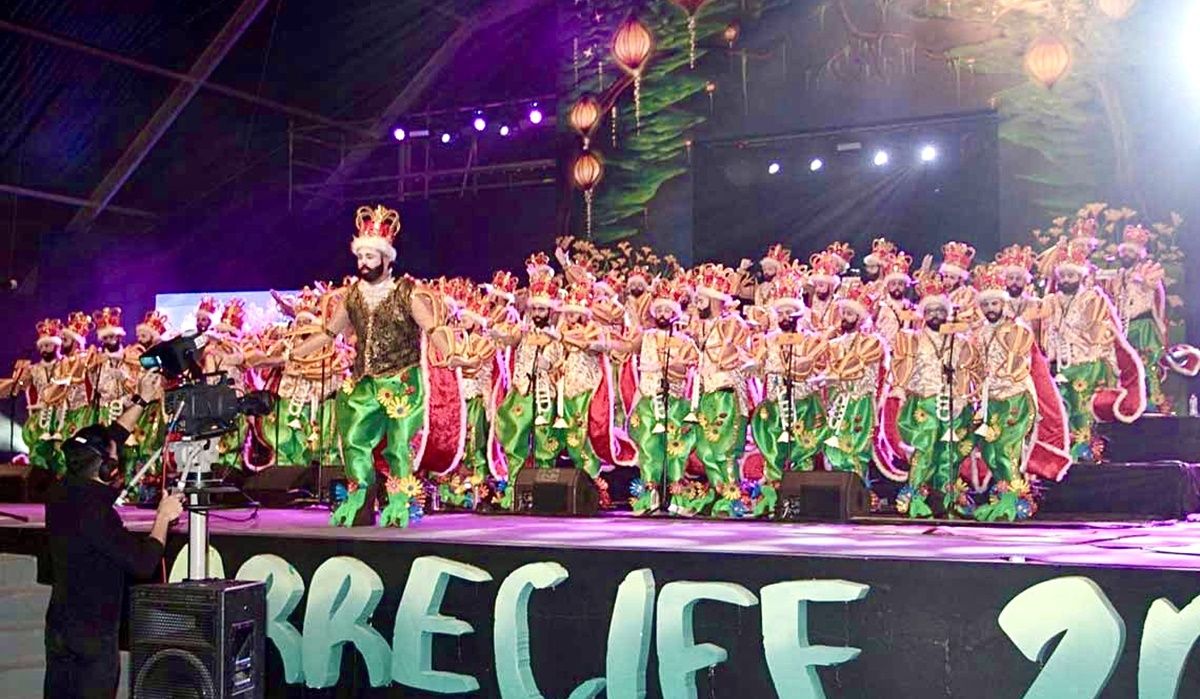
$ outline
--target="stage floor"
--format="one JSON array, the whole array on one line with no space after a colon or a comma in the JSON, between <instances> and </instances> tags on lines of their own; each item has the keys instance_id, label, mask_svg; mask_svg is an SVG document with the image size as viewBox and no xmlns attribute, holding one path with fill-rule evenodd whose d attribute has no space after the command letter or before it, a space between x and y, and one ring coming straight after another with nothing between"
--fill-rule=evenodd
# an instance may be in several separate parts
<instances>
[{"instance_id":1,"label":"stage floor","mask_svg":"<svg viewBox=\"0 0 1200 699\"><path fill-rule=\"evenodd\" d=\"M1200 521L1029 523L1010 525L951 524L927 522L883 522L836 524L636 518L619 512L591 518L566 518L437 512L407 530L373 527L338 529L327 527L328 511L314 508L302 510L226 510L212 520L211 531L216 536L247 536L295 539L348 540L507 547L625 551L654 551L914 561L1012 563L1181 570L1200 570ZM0 504L0 511L29 517L29 523L0 518L0 528L41 530L44 522L43 506L36 504ZM121 514L134 530L147 530L154 515L150 510L123 508Z\"/></svg>"}]
</instances>

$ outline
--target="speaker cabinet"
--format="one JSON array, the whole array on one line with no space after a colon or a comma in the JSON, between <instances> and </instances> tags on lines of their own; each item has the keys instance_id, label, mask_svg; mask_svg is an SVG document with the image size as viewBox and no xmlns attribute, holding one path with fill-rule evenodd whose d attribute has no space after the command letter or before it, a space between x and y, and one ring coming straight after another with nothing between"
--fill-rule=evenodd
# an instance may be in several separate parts
<instances>
[{"instance_id":1,"label":"speaker cabinet","mask_svg":"<svg viewBox=\"0 0 1200 699\"><path fill-rule=\"evenodd\" d=\"M135 699L177 699L182 697L210 699L258 699L264 696L265 586L260 582L208 580L165 585L135 586L131 599L130 643L132 656L131 673L131 696Z\"/></svg>"},{"instance_id":2,"label":"speaker cabinet","mask_svg":"<svg viewBox=\"0 0 1200 699\"><path fill-rule=\"evenodd\" d=\"M514 511L523 514L546 515L595 515L599 508L599 495L589 476L581 470L574 468L555 468L543 469L528 467L521 470L514 485Z\"/></svg>"},{"instance_id":3,"label":"speaker cabinet","mask_svg":"<svg viewBox=\"0 0 1200 699\"><path fill-rule=\"evenodd\" d=\"M28 464L17 464L8 463L0 465L0 502L42 502L46 491L55 478L51 473L43 469L36 468Z\"/></svg>"},{"instance_id":4,"label":"speaker cabinet","mask_svg":"<svg viewBox=\"0 0 1200 699\"><path fill-rule=\"evenodd\" d=\"M870 496L863 482L856 474L837 471L796 471L784 473L779 488L775 514L776 519L796 521L828 521L845 522L854 517L864 516L870 513Z\"/></svg>"},{"instance_id":5,"label":"speaker cabinet","mask_svg":"<svg viewBox=\"0 0 1200 699\"><path fill-rule=\"evenodd\" d=\"M279 508L291 506L298 497L312 496L311 487L315 485L315 469L308 466L277 466L267 467L249 476L240 487L247 495L267 508Z\"/></svg>"},{"instance_id":6,"label":"speaker cabinet","mask_svg":"<svg viewBox=\"0 0 1200 699\"><path fill-rule=\"evenodd\" d=\"M1095 433L1104 443L1102 461L1117 463L1140 463L1166 461L1200 462L1200 418L1162 415L1145 415L1132 423L1111 422L1095 424Z\"/></svg>"}]
</instances>

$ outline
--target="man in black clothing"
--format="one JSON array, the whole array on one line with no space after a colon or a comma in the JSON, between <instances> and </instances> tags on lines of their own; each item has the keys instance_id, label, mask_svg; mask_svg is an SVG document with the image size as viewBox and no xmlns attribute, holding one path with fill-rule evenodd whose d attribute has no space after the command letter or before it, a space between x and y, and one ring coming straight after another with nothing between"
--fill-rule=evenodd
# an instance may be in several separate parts
<instances>
[{"instance_id":1,"label":"man in black clothing","mask_svg":"<svg viewBox=\"0 0 1200 699\"><path fill-rule=\"evenodd\" d=\"M68 474L49 491L46 507L46 526L49 536L53 581L52 594L46 618L46 669L44 691L48 699L91 697L112 699L119 682L118 638L127 576L143 579L154 573L162 558L167 529L182 512L181 495L164 495L148 537L128 531L112 505L120 492L112 485L119 473L118 447L125 442L143 410L161 395L159 376L148 373L142 376L133 405L108 427L95 425L84 428L62 444Z\"/></svg>"}]
</instances>

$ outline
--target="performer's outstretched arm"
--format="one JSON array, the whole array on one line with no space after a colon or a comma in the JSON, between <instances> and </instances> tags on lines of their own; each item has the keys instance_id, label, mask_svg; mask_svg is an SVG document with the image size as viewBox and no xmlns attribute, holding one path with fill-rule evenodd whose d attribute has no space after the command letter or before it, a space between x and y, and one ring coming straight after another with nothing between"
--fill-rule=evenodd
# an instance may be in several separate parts
<instances>
[{"instance_id":1,"label":"performer's outstretched arm","mask_svg":"<svg viewBox=\"0 0 1200 699\"><path fill-rule=\"evenodd\" d=\"M325 326L323 333L312 336L294 348L290 355L296 357L304 357L318 351L340 334L346 330L349 325L349 318L344 306L339 306Z\"/></svg>"}]
</instances>

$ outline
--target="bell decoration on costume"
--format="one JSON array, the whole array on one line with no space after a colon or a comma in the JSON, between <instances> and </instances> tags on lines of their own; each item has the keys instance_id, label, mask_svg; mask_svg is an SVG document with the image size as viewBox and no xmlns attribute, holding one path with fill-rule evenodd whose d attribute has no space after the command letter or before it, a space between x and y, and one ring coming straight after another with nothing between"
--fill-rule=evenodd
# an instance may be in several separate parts
<instances>
[{"instance_id":1,"label":"bell decoration on costume","mask_svg":"<svg viewBox=\"0 0 1200 699\"><path fill-rule=\"evenodd\" d=\"M591 151L584 151L576 160L572 168L573 183L584 193L586 212L586 234L589 239L592 235L594 189L603 176L604 169L603 162L597 154Z\"/></svg>"},{"instance_id":2,"label":"bell decoration on costume","mask_svg":"<svg viewBox=\"0 0 1200 699\"><path fill-rule=\"evenodd\" d=\"M640 115L641 77L646 65L654 50L654 38L648 27L638 20L636 15L632 14L618 26L613 38L611 52L615 62L633 79L636 127L640 132Z\"/></svg>"},{"instance_id":3,"label":"bell decoration on costume","mask_svg":"<svg viewBox=\"0 0 1200 699\"><path fill-rule=\"evenodd\" d=\"M137 327L138 331L145 330L150 332L153 337L153 342L158 342L167 330L168 324L168 320L167 316L157 311L153 310L146 313L142 321Z\"/></svg>"},{"instance_id":4,"label":"bell decoration on costume","mask_svg":"<svg viewBox=\"0 0 1200 699\"><path fill-rule=\"evenodd\" d=\"M896 245L892 242L884 238L880 237L873 240L872 245L871 252L864 257L864 264L883 267L889 258L896 254L897 250Z\"/></svg>"},{"instance_id":5,"label":"bell decoration on costume","mask_svg":"<svg viewBox=\"0 0 1200 699\"><path fill-rule=\"evenodd\" d=\"M684 10L687 15L687 25L689 37L689 68L694 70L696 59L696 50L697 38L696 34L697 22L697 14L699 10L708 0L672 0L672 2Z\"/></svg>"},{"instance_id":6,"label":"bell decoration on costume","mask_svg":"<svg viewBox=\"0 0 1200 699\"><path fill-rule=\"evenodd\" d=\"M217 325L217 329L222 332L233 334L239 334L242 332L246 318L245 301L239 298L234 298L227 301L223 310L220 321Z\"/></svg>"},{"instance_id":7,"label":"bell decoration on costume","mask_svg":"<svg viewBox=\"0 0 1200 699\"><path fill-rule=\"evenodd\" d=\"M592 93L585 91L572 106L568 114L568 120L572 128L582 137L584 151L588 150L590 145L590 136L599 121L601 113L601 105L598 98Z\"/></svg>"},{"instance_id":8,"label":"bell decoration on costume","mask_svg":"<svg viewBox=\"0 0 1200 699\"><path fill-rule=\"evenodd\" d=\"M63 333L72 337L80 347L86 344L86 340L93 327L92 317L81 311L74 311L69 314L65 325L63 329Z\"/></svg>"},{"instance_id":9,"label":"bell decoration on costume","mask_svg":"<svg viewBox=\"0 0 1200 699\"><path fill-rule=\"evenodd\" d=\"M378 205L373 208L368 206L360 206L356 212L356 233L352 245L352 250L356 255L362 250L375 250L388 262L396 260L396 251L394 247L394 241L401 227L398 211Z\"/></svg>"},{"instance_id":10,"label":"bell decoration on costume","mask_svg":"<svg viewBox=\"0 0 1200 699\"><path fill-rule=\"evenodd\" d=\"M36 324L37 340L38 344L45 342L50 342L58 345L62 345L62 337L63 327L60 320L52 318L46 318Z\"/></svg>"},{"instance_id":11,"label":"bell decoration on costume","mask_svg":"<svg viewBox=\"0 0 1200 699\"><path fill-rule=\"evenodd\" d=\"M975 248L969 244L957 241L950 241L942 246L943 261L939 268L940 273L964 278L968 277L976 252Z\"/></svg>"},{"instance_id":12,"label":"bell decoration on costume","mask_svg":"<svg viewBox=\"0 0 1200 699\"><path fill-rule=\"evenodd\" d=\"M102 339L115 336L122 337L126 334L122 326L122 311L120 307L105 307L93 313L93 317L95 321L97 336Z\"/></svg>"}]
</instances>

